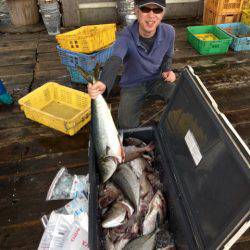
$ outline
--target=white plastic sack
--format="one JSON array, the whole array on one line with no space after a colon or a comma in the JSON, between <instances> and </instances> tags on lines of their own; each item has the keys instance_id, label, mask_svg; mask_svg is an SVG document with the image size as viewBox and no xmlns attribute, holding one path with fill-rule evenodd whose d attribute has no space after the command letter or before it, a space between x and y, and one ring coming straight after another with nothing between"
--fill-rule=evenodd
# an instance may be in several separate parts
<instances>
[{"instance_id":1,"label":"white plastic sack","mask_svg":"<svg viewBox=\"0 0 250 250\"><path fill-rule=\"evenodd\" d=\"M88 242L88 217L85 213L81 219L81 223L79 220L74 222L71 226L70 229L69 233L67 235L63 246L63 250L85 250L89 249Z\"/></svg>"},{"instance_id":2,"label":"white plastic sack","mask_svg":"<svg viewBox=\"0 0 250 250\"><path fill-rule=\"evenodd\" d=\"M47 195L46 200L53 200L68 199L72 199L78 197L84 197L82 196L88 197L89 189L89 179L87 174L86 176L80 175L72 175L68 173L67 169L64 167L59 170L52 183L50 187Z\"/></svg>"},{"instance_id":3,"label":"white plastic sack","mask_svg":"<svg viewBox=\"0 0 250 250\"><path fill-rule=\"evenodd\" d=\"M72 225L74 221L74 217L75 216L71 215L58 214L54 212L51 213L51 214L45 230L39 245L38 250L60 250L63 248L66 237L69 233Z\"/></svg>"},{"instance_id":4,"label":"white plastic sack","mask_svg":"<svg viewBox=\"0 0 250 250\"><path fill-rule=\"evenodd\" d=\"M68 203L63 207L55 211L56 213L60 213L64 214L73 215L77 217L84 213L88 214L88 200L85 196L83 197L78 197L74 199Z\"/></svg>"}]
</instances>

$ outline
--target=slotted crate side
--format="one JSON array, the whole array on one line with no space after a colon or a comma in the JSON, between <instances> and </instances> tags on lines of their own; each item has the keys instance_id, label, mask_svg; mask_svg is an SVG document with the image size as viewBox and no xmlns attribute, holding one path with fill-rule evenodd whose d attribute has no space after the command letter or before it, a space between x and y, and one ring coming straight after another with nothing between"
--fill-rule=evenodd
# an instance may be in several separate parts
<instances>
[{"instance_id":1,"label":"slotted crate side","mask_svg":"<svg viewBox=\"0 0 250 250\"><path fill-rule=\"evenodd\" d=\"M20 99L19 102L21 104L21 108L23 108L26 106L28 106L39 110L41 109L45 106L53 99L54 99L54 83L52 82L45 84L39 88L36 89L36 91L33 91L28 94ZM39 98L36 97L40 96L39 97Z\"/></svg>"},{"instance_id":2,"label":"slotted crate side","mask_svg":"<svg viewBox=\"0 0 250 250\"><path fill-rule=\"evenodd\" d=\"M241 36L248 35L250 32L250 26L248 26L242 23L230 23L228 24L219 24L218 27L222 29L222 30L233 38L233 41L230 46L234 51L243 51L250 50L250 37L238 37Z\"/></svg>"},{"instance_id":3,"label":"slotted crate side","mask_svg":"<svg viewBox=\"0 0 250 250\"><path fill-rule=\"evenodd\" d=\"M72 82L78 83L87 84L88 82L75 68L71 67L67 67L67 69L69 72L71 79Z\"/></svg>"},{"instance_id":4,"label":"slotted crate side","mask_svg":"<svg viewBox=\"0 0 250 250\"><path fill-rule=\"evenodd\" d=\"M87 54L76 52L69 51L62 48L58 45L57 48L58 53L61 59L62 64L63 64L70 67L77 68L77 66L79 66L86 71L91 72L95 67L98 62L101 66L102 66L112 54L113 50L113 45L105 49L91 54Z\"/></svg>"},{"instance_id":5,"label":"slotted crate side","mask_svg":"<svg viewBox=\"0 0 250 250\"><path fill-rule=\"evenodd\" d=\"M250 0L244 0L243 3L243 8L242 6L243 10L250 10Z\"/></svg>"},{"instance_id":6,"label":"slotted crate side","mask_svg":"<svg viewBox=\"0 0 250 250\"><path fill-rule=\"evenodd\" d=\"M89 122L91 118L90 109L90 98L88 94L69 88L53 82L49 82L38 88L19 100L19 104L24 112L26 117L32 120L54 129L55 129L69 135L73 135L80 130L83 126ZM72 107L73 107L80 111L71 119L64 119L59 116L55 115L42 111L42 108L48 103L47 101L48 97L44 97L49 93L51 100L67 104ZM34 105L37 103L32 100L36 99L40 102L46 102L38 108Z\"/></svg>"},{"instance_id":7,"label":"slotted crate side","mask_svg":"<svg viewBox=\"0 0 250 250\"><path fill-rule=\"evenodd\" d=\"M216 54L222 54L227 53L230 44L232 40L232 38L220 29L218 27L214 26L210 25L212 26L191 26L187 27L187 39L190 43L199 53L203 55ZM215 35L218 39L219 40L208 41L204 41L196 37L197 34L203 34L205 33L211 33Z\"/></svg>"},{"instance_id":8,"label":"slotted crate side","mask_svg":"<svg viewBox=\"0 0 250 250\"><path fill-rule=\"evenodd\" d=\"M250 26L250 10L246 10L242 11L242 13L241 22L245 24Z\"/></svg>"},{"instance_id":9,"label":"slotted crate side","mask_svg":"<svg viewBox=\"0 0 250 250\"><path fill-rule=\"evenodd\" d=\"M221 15L230 14L240 14L241 10L242 10L243 2L245 0L206 0L205 3L205 8L209 9L217 14Z\"/></svg>"},{"instance_id":10,"label":"slotted crate side","mask_svg":"<svg viewBox=\"0 0 250 250\"><path fill-rule=\"evenodd\" d=\"M209 9L205 8L204 10L203 19L203 24L206 25L212 25L226 23L239 22L241 15L242 14L229 14L221 15L217 14Z\"/></svg>"},{"instance_id":11,"label":"slotted crate side","mask_svg":"<svg viewBox=\"0 0 250 250\"><path fill-rule=\"evenodd\" d=\"M100 25L95 25L83 26L79 28L72 31L57 35L56 37L57 41L62 48L68 50L76 52L88 53L92 53L106 48L112 44L115 40L116 24L102 24Z\"/></svg>"}]
</instances>

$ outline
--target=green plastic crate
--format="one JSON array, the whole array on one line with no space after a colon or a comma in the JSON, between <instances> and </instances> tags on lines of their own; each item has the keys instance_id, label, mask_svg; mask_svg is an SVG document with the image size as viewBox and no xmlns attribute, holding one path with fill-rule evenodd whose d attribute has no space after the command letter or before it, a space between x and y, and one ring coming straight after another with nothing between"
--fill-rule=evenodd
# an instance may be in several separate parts
<instances>
[{"instance_id":1,"label":"green plastic crate","mask_svg":"<svg viewBox=\"0 0 250 250\"><path fill-rule=\"evenodd\" d=\"M223 54L227 53L229 46L232 42L232 38L217 27L212 25L208 25L210 26L191 26L187 27L187 39L192 46L201 54L203 55L216 54ZM209 41L205 41L197 38L195 35L200 34L204 34L207 33L211 33L215 35L218 39L218 40Z\"/></svg>"}]
</instances>

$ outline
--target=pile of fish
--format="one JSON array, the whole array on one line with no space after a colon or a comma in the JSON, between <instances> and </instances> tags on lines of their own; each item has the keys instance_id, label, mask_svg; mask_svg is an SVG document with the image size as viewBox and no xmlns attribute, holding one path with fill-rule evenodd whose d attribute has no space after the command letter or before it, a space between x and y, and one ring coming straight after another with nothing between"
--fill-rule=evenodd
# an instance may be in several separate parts
<instances>
[{"instance_id":1,"label":"pile of fish","mask_svg":"<svg viewBox=\"0 0 250 250\"><path fill-rule=\"evenodd\" d=\"M92 107L92 135L96 152L101 183L99 189L99 206L101 210L101 224L105 241L105 248L109 250L128 249L175 249L174 242L168 231L168 227L166 224L166 202L163 195L158 171L154 167L154 151L155 147L153 142L147 144L136 138L131 137L123 140L122 136L119 135L106 102L100 94L93 102Z\"/></svg>"}]
</instances>

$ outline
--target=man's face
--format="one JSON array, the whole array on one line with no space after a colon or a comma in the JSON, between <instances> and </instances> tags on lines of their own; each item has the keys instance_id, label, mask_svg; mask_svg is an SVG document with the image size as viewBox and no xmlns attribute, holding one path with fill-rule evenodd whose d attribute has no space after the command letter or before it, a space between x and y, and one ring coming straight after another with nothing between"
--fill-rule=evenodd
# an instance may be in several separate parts
<instances>
[{"instance_id":1,"label":"man's face","mask_svg":"<svg viewBox=\"0 0 250 250\"><path fill-rule=\"evenodd\" d=\"M141 36L146 37L150 37L154 35L158 26L160 23L164 15L165 11L157 5L153 4L149 4L139 8L137 7L136 6L135 13L136 13L139 25L139 32ZM154 8L154 12L153 10Z\"/></svg>"}]
</instances>

